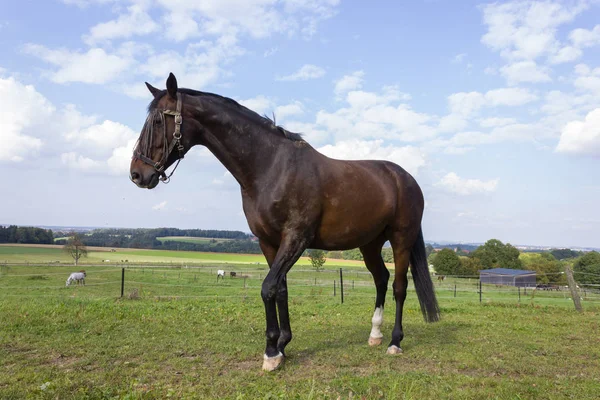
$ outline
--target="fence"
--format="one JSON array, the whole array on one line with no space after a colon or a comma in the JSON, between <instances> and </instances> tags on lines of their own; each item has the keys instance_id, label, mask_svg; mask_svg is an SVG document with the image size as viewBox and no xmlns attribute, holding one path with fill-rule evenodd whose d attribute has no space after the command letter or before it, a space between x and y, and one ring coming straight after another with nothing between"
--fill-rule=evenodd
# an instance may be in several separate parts
<instances>
[{"instance_id":1,"label":"fence","mask_svg":"<svg viewBox=\"0 0 600 400\"><path fill-rule=\"evenodd\" d=\"M137 264L124 266L90 265L71 266L52 264L48 265L0 264L0 296L14 296L27 297L36 296L110 298L124 297L129 298L174 298L245 299L250 296L260 298L261 285L268 268L256 268L250 265L204 265L200 266L178 265L174 266ZM566 287L521 288L506 286L481 284L477 276L467 277L445 276L443 280L433 279L437 295L441 305L455 301L521 303L541 305L560 305L572 307L571 294ZM351 268L329 269L320 272L296 267L289 272L287 280L290 298L310 297L343 303L345 299L361 298L366 302L375 299L375 286L368 271ZM579 285L579 291L584 307L588 304L596 306L600 305L600 285ZM85 286L65 286L65 281L69 274L83 268L87 273ZM218 278L216 272L219 268L226 270L225 278ZM414 292L414 287L409 279L409 292ZM388 292L388 301L392 301L392 288ZM232 271L237 273L235 277L231 276Z\"/></svg>"}]
</instances>

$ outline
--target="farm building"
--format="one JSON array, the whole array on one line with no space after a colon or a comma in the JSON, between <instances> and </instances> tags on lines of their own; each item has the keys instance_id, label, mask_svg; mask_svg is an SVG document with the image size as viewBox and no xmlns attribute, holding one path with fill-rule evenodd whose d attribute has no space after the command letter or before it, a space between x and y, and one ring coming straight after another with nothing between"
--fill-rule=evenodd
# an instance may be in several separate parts
<instances>
[{"instance_id":1,"label":"farm building","mask_svg":"<svg viewBox=\"0 0 600 400\"><path fill-rule=\"evenodd\" d=\"M482 283L513 286L520 287L536 287L536 272L534 271L521 270L501 268L493 268L495 269L480 270L480 280Z\"/></svg>"}]
</instances>

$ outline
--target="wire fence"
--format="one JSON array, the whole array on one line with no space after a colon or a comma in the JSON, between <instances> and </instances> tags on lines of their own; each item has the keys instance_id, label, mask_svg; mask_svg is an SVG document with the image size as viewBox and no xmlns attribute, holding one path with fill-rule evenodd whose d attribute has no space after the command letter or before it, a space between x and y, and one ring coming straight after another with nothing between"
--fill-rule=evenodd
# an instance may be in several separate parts
<instances>
[{"instance_id":1,"label":"wire fence","mask_svg":"<svg viewBox=\"0 0 600 400\"><path fill-rule=\"evenodd\" d=\"M267 268L256 268L246 265L204 265L200 266L143 264L110 266L88 264L79 266L50 264L36 265L23 263L13 264L0 264L0 297L61 297L116 298L123 297L131 299L148 298L245 299L252 297L259 299L262 281L268 272ZM433 276L434 287L441 305L455 301L464 302L498 302L572 306L571 293L565 285L537 285L533 287L522 287L482 284L477 276ZM338 269L328 269L319 272L304 268L295 268L286 276L291 299L309 297L341 302L354 298L375 299L375 285L369 272L352 268ZM580 284L576 290L583 303L597 307L600 303L600 284ZM83 268L86 272L85 285L73 283L68 287L65 281L69 274ZM216 276L219 269L227 270L224 277ZM409 294L415 290L409 279ZM393 295L390 287L388 292L389 302Z\"/></svg>"}]
</instances>

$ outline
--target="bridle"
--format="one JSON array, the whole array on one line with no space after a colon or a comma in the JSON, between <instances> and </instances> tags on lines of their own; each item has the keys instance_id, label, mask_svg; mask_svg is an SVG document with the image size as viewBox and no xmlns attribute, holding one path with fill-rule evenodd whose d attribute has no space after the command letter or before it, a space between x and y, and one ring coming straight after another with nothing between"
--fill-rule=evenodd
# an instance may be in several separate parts
<instances>
[{"instance_id":1,"label":"bridle","mask_svg":"<svg viewBox=\"0 0 600 400\"><path fill-rule=\"evenodd\" d=\"M170 115L174 117L175 128L173 134L173 139L167 148L167 136L166 123L163 122L163 153L160 161L156 162L146 155L142 154L139 143L139 141L134 152L133 158L138 159L154 168L160 175L160 180L164 183L169 183L171 177L177 168L180 162L184 157L184 147L181 142L182 135L181 130L182 121L181 106L182 108L181 94L177 92L177 102L175 111L169 110L161 110L163 121L165 115ZM180 155L178 156L177 162L171 173L167 176L165 172L165 165L169 156L176 147ZM153 123L151 120L152 115L150 115L146 123Z\"/></svg>"}]
</instances>

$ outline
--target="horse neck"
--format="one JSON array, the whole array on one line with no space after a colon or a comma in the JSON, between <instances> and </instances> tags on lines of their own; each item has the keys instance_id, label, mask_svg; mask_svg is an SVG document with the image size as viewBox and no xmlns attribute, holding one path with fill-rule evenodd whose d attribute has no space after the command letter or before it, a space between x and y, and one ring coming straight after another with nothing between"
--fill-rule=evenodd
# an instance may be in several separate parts
<instances>
[{"instance_id":1,"label":"horse neck","mask_svg":"<svg viewBox=\"0 0 600 400\"><path fill-rule=\"evenodd\" d=\"M259 180L271 167L274 162L276 150L282 147L288 139L273 132L269 132L269 127L265 125L263 121L244 115L240 112L227 106L217 109L215 104L210 103L211 110L203 104L198 108L199 112L196 119L203 127L198 143L207 147L234 177L245 191L252 191Z\"/></svg>"}]
</instances>

